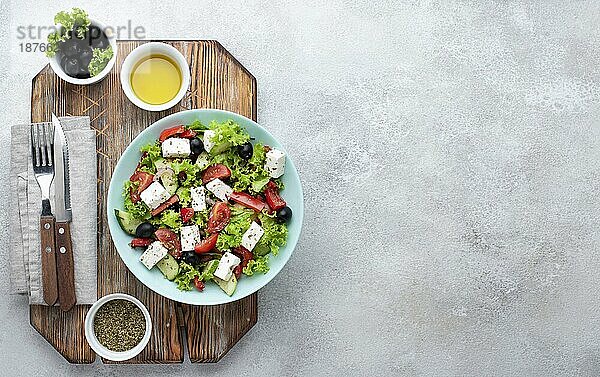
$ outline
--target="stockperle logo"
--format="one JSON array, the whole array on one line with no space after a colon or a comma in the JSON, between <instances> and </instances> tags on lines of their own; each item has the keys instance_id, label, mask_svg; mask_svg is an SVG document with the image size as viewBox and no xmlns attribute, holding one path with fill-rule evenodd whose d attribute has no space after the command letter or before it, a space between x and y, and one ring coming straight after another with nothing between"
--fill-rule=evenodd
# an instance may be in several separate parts
<instances>
[{"instance_id":1,"label":"stockperle logo","mask_svg":"<svg viewBox=\"0 0 600 377\"><path fill-rule=\"evenodd\" d=\"M16 35L18 42L18 52L45 52L48 48L49 44L47 40L48 35L61 31L60 26L34 25L20 25L16 26ZM106 26L102 29L106 35L114 36L118 39L145 39L146 35L146 29L140 25L134 25L132 20L128 20L126 25L112 26Z\"/></svg>"}]
</instances>

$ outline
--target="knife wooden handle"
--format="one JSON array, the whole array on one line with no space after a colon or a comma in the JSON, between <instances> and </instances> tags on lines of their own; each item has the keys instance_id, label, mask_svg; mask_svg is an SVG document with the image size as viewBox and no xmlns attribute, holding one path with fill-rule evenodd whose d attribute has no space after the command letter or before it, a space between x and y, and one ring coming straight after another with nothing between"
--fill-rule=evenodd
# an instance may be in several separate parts
<instances>
[{"instance_id":1,"label":"knife wooden handle","mask_svg":"<svg viewBox=\"0 0 600 377\"><path fill-rule=\"evenodd\" d=\"M43 296L44 300L48 305L52 306L57 302L59 294L58 290L57 271L55 243L55 218L51 215L46 216L41 216L40 221L41 260L42 270L42 280Z\"/></svg>"},{"instance_id":2,"label":"knife wooden handle","mask_svg":"<svg viewBox=\"0 0 600 377\"><path fill-rule=\"evenodd\" d=\"M76 301L74 281L74 266L70 227L69 222L56 222L55 227L56 252L58 279L59 302L62 310L69 311L75 305Z\"/></svg>"}]
</instances>

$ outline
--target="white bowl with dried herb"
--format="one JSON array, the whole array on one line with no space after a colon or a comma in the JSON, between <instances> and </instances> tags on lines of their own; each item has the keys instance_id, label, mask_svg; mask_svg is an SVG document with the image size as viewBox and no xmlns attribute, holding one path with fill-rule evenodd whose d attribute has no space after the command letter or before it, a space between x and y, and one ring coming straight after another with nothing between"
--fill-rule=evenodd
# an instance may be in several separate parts
<instances>
[{"instance_id":1,"label":"white bowl with dried herb","mask_svg":"<svg viewBox=\"0 0 600 377\"><path fill-rule=\"evenodd\" d=\"M85 336L92 349L101 357L114 361L122 361L130 359L139 354L146 346L150 338L152 325L148 310L138 299L126 294L116 293L102 297L89 310L85 319Z\"/></svg>"}]
</instances>

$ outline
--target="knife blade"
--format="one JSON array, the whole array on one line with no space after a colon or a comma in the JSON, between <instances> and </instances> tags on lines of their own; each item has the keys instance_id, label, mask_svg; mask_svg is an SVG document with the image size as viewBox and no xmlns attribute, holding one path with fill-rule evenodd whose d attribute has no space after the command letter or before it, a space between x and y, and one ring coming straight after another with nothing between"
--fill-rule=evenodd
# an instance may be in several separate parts
<instances>
[{"instance_id":1,"label":"knife blade","mask_svg":"<svg viewBox=\"0 0 600 377\"><path fill-rule=\"evenodd\" d=\"M67 141L61 124L56 115L52 114L52 121L54 125L54 145L55 167L55 177L54 181L55 189L55 216L57 221L64 221L71 222L72 216L70 194L69 154Z\"/></svg>"},{"instance_id":2,"label":"knife blade","mask_svg":"<svg viewBox=\"0 0 600 377\"><path fill-rule=\"evenodd\" d=\"M72 220L72 216L70 194L69 152L68 145L62 126L58 118L52 113L52 120L55 129L54 134L55 176L54 182L55 186L55 235L58 278L59 304L62 310L67 311L71 309L76 303L76 299L74 281L74 266L70 224Z\"/></svg>"}]
</instances>

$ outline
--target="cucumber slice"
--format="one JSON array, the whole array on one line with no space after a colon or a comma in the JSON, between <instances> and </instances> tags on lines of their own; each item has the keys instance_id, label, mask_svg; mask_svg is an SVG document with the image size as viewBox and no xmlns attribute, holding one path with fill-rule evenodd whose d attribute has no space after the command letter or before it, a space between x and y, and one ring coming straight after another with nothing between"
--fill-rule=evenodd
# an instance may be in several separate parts
<instances>
[{"instance_id":1,"label":"cucumber slice","mask_svg":"<svg viewBox=\"0 0 600 377\"><path fill-rule=\"evenodd\" d=\"M262 244L259 242L255 247L253 250L253 252L255 255L262 256L266 255L270 253L270 248L266 245Z\"/></svg>"},{"instance_id":2,"label":"cucumber slice","mask_svg":"<svg viewBox=\"0 0 600 377\"><path fill-rule=\"evenodd\" d=\"M198 165L201 171L205 169L209 164L209 157L208 153L204 152L203 152L197 157L195 165Z\"/></svg>"},{"instance_id":3,"label":"cucumber slice","mask_svg":"<svg viewBox=\"0 0 600 377\"><path fill-rule=\"evenodd\" d=\"M157 267L165 277L169 280L173 280L178 275L179 271L179 265L177 261L169 254L168 254L156 264Z\"/></svg>"},{"instance_id":4,"label":"cucumber slice","mask_svg":"<svg viewBox=\"0 0 600 377\"><path fill-rule=\"evenodd\" d=\"M119 224L123 230L127 233L131 235L135 235L136 228L142 223L142 220L137 219L131 214L125 211L118 209L114 209L115 216Z\"/></svg>"},{"instance_id":5,"label":"cucumber slice","mask_svg":"<svg viewBox=\"0 0 600 377\"><path fill-rule=\"evenodd\" d=\"M228 296L232 296L237 286L237 280L234 274L232 274L230 279L226 281L216 277L213 277L213 279L218 285Z\"/></svg>"},{"instance_id":6,"label":"cucumber slice","mask_svg":"<svg viewBox=\"0 0 600 377\"><path fill-rule=\"evenodd\" d=\"M155 161L154 164L157 170L162 170L168 168L169 168L169 166L166 160L162 158Z\"/></svg>"},{"instance_id":7,"label":"cucumber slice","mask_svg":"<svg viewBox=\"0 0 600 377\"><path fill-rule=\"evenodd\" d=\"M171 195L175 194L178 188L178 180L175 174L172 170L168 170L164 172L161 174L160 179L162 183L165 188L169 193Z\"/></svg>"},{"instance_id":8,"label":"cucumber slice","mask_svg":"<svg viewBox=\"0 0 600 377\"><path fill-rule=\"evenodd\" d=\"M218 266L219 262L219 260L215 259L210 261L209 261L207 265L204 268L200 277L202 281L203 280L207 280L213 277L213 275Z\"/></svg>"}]
</instances>

